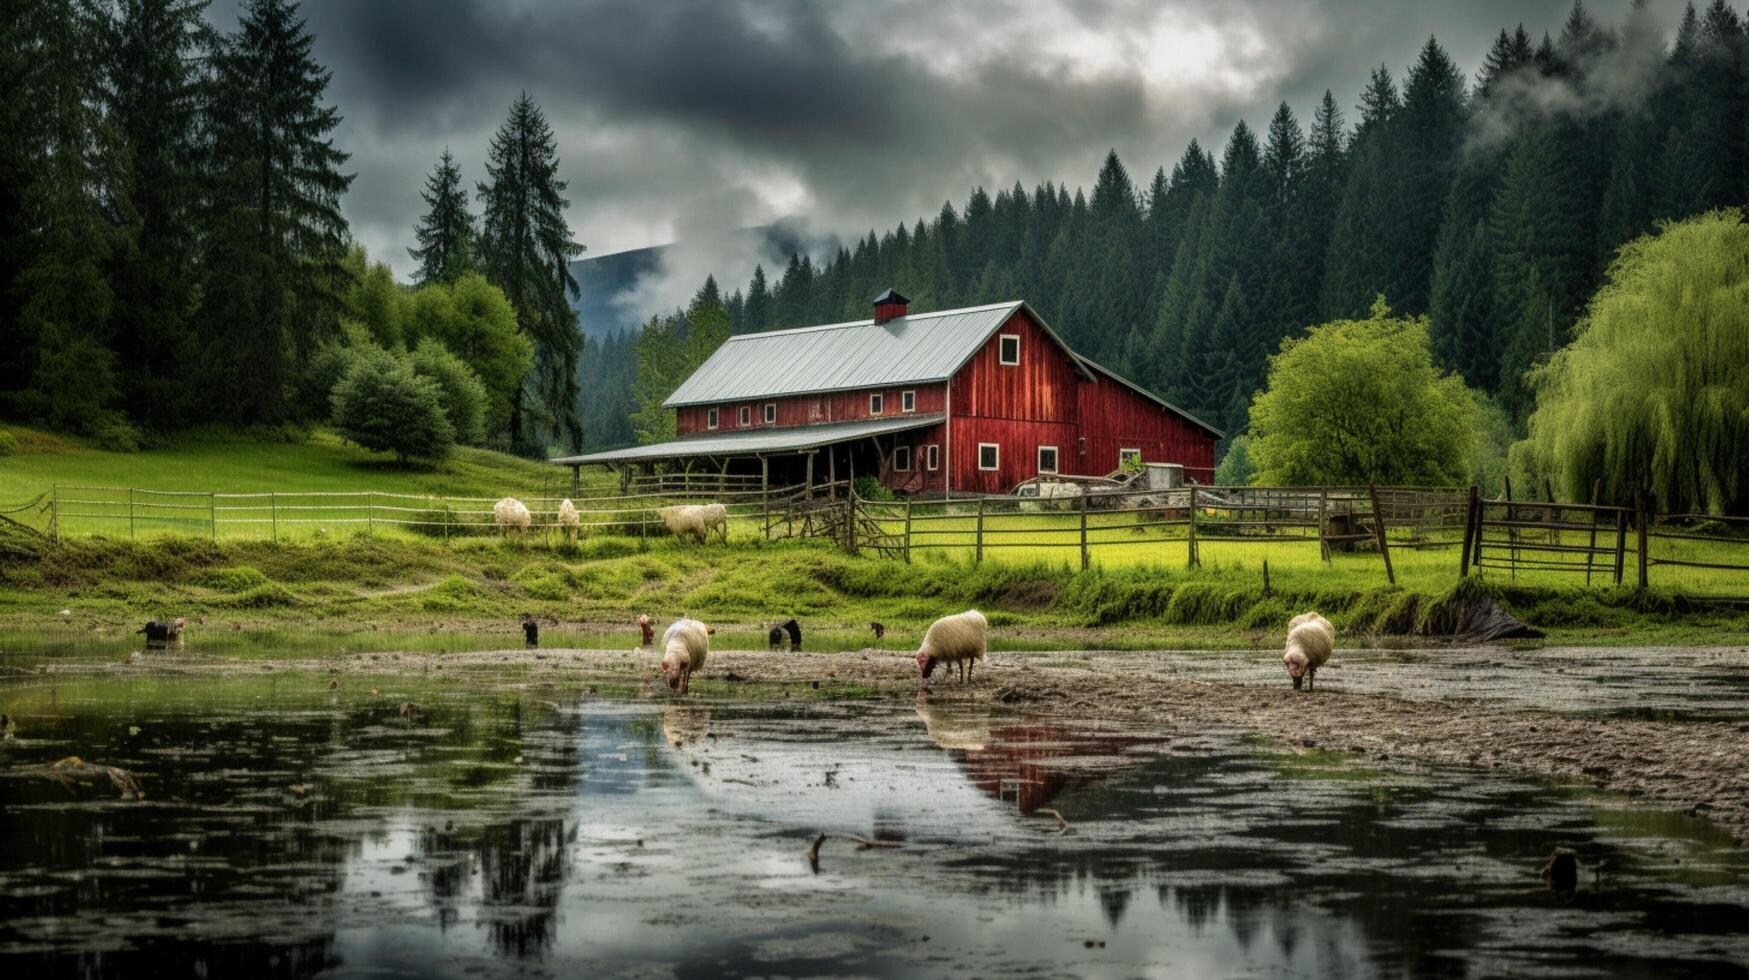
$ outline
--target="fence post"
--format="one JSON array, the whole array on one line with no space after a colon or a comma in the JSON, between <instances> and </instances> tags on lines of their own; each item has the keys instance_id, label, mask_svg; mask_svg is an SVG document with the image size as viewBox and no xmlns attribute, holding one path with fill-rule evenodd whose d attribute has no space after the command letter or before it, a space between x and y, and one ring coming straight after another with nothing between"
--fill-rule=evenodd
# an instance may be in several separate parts
<instances>
[{"instance_id":1,"label":"fence post","mask_svg":"<svg viewBox=\"0 0 1749 980\"><path fill-rule=\"evenodd\" d=\"M130 487L127 492L128 508L128 514L130 534L130 540L134 539L136 535L135 498L135 491Z\"/></svg>"},{"instance_id":2,"label":"fence post","mask_svg":"<svg viewBox=\"0 0 1749 980\"><path fill-rule=\"evenodd\" d=\"M761 489L762 515L762 529L765 540L771 541L771 534L769 485L768 483Z\"/></svg>"},{"instance_id":3,"label":"fence post","mask_svg":"<svg viewBox=\"0 0 1749 980\"><path fill-rule=\"evenodd\" d=\"M1319 491L1318 510L1317 518L1318 524L1317 534L1320 545L1320 556L1325 563L1329 563L1331 559L1329 544L1326 538L1327 518L1327 488L1321 487Z\"/></svg>"},{"instance_id":4,"label":"fence post","mask_svg":"<svg viewBox=\"0 0 1749 980\"><path fill-rule=\"evenodd\" d=\"M209 493L209 523L212 540L217 541L216 497L216 493Z\"/></svg>"},{"instance_id":5,"label":"fence post","mask_svg":"<svg viewBox=\"0 0 1749 980\"><path fill-rule=\"evenodd\" d=\"M976 537L975 544L975 564L981 564L984 547L984 499L981 495L978 499L975 530Z\"/></svg>"},{"instance_id":6,"label":"fence post","mask_svg":"<svg viewBox=\"0 0 1749 980\"><path fill-rule=\"evenodd\" d=\"M1199 558L1196 531L1197 499L1198 486L1192 485L1189 490L1187 511L1188 525L1187 565L1191 568L1199 567Z\"/></svg>"},{"instance_id":7,"label":"fence post","mask_svg":"<svg viewBox=\"0 0 1749 980\"><path fill-rule=\"evenodd\" d=\"M1512 485L1510 476L1504 476L1503 481L1505 500L1507 505L1506 512L1510 559L1509 566L1509 574L1511 579L1516 580L1516 570L1518 562L1518 555L1517 542L1518 534L1516 509L1513 503Z\"/></svg>"},{"instance_id":8,"label":"fence post","mask_svg":"<svg viewBox=\"0 0 1749 980\"><path fill-rule=\"evenodd\" d=\"M1479 491L1477 485L1471 485L1467 493L1466 512L1462 550L1460 556L1460 578L1467 577L1470 564L1470 556L1475 533Z\"/></svg>"},{"instance_id":9,"label":"fence post","mask_svg":"<svg viewBox=\"0 0 1749 980\"><path fill-rule=\"evenodd\" d=\"M1586 587L1590 586L1591 582L1597 534L1598 512L1592 509L1588 548L1586 556ZM1592 485L1589 503L1594 509L1597 505L1600 489L1600 478L1595 478Z\"/></svg>"},{"instance_id":10,"label":"fence post","mask_svg":"<svg viewBox=\"0 0 1749 980\"><path fill-rule=\"evenodd\" d=\"M905 502L904 549L904 559L907 564L911 563L912 540L912 501L908 498Z\"/></svg>"},{"instance_id":11,"label":"fence post","mask_svg":"<svg viewBox=\"0 0 1749 980\"><path fill-rule=\"evenodd\" d=\"M59 499L59 487L57 482L52 488L49 523L51 538L58 543L60 538L59 520L60 516Z\"/></svg>"},{"instance_id":12,"label":"fence post","mask_svg":"<svg viewBox=\"0 0 1749 980\"><path fill-rule=\"evenodd\" d=\"M1638 522L1638 535L1637 539L1638 549L1637 560L1638 586L1642 591L1648 587L1648 560L1649 526L1652 515L1652 508L1646 500L1642 491L1636 491L1636 507Z\"/></svg>"},{"instance_id":13,"label":"fence post","mask_svg":"<svg viewBox=\"0 0 1749 980\"><path fill-rule=\"evenodd\" d=\"M1375 534L1384 563L1389 584L1395 585L1394 570L1390 556L1386 534L1384 514L1380 505L1376 485L1369 484L1369 494L1372 505Z\"/></svg>"},{"instance_id":14,"label":"fence post","mask_svg":"<svg viewBox=\"0 0 1749 980\"><path fill-rule=\"evenodd\" d=\"M1617 512L1616 544L1613 583L1617 588L1622 584L1625 570L1625 554L1627 523L1627 515L1624 509Z\"/></svg>"},{"instance_id":15,"label":"fence post","mask_svg":"<svg viewBox=\"0 0 1749 980\"><path fill-rule=\"evenodd\" d=\"M846 503L848 551L853 556L858 554L857 537L857 523L858 517L857 498L853 488L847 492Z\"/></svg>"},{"instance_id":16,"label":"fence post","mask_svg":"<svg viewBox=\"0 0 1749 980\"><path fill-rule=\"evenodd\" d=\"M367 522L367 533L374 533L374 491L366 491L366 498Z\"/></svg>"},{"instance_id":17,"label":"fence post","mask_svg":"<svg viewBox=\"0 0 1749 980\"><path fill-rule=\"evenodd\" d=\"M1088 490L1084 487L1080 495L1080 542L1081 570L1086 571L1089 567L1088 522Z\"/></svg>"},{"instance_id":18,"label":"fence post","mask_svg":"<svg viewBox=\"0 0 1749 980\"><path fill-rule=\"evenodd\" d=\"M277 543L277 492L270 492L270 510L271 532L273 542Z\"/></svg>"}]
</instances>

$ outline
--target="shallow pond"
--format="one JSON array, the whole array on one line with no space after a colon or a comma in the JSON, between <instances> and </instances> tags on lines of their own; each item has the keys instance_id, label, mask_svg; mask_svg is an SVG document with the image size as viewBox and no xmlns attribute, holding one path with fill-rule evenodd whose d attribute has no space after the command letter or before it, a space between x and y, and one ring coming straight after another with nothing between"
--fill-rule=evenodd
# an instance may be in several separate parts
<instances>
[{"instance_id":1,"label":"shallow pond","mask_svg":"<svg viewBox=\"0 0 1749 980\"><path fill-rule=\"evenodd\" d=\"M16 738L0 743L0 767L78 756L138 771L148 799L131 803L37 779L0 778L0 963L13 976L442 975L1175 975L1749 975L1749 854L1706 823L1498 774L1411 767L1380 770L1243 736L890 702L669 703L487 681L340 677L311 673L268 677L23 679L0 687L0 709L16 719ZM1576 849L1583 867L1576 892L1553 892L1537 871L1556 845ZM901 844L872 850L834 837L810 864L808 847L823 830Z\"/></svg>"}]
</instances>

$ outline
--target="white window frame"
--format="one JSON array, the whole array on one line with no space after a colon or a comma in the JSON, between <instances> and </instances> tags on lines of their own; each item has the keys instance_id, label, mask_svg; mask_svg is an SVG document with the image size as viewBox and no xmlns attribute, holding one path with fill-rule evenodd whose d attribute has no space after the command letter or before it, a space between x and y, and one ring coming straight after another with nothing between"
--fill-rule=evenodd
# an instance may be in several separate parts
<instances>
[{"instance_id":1,"label":"white window frame","mask_svg":"<svg viewBox=\"0 0 1749 980\"><path fill-rule=\"evenodd\" d=\"M719 428L720 414L718 407L712 407L707 409L706 422L708 430L715 430Z\"/></svg>"},{"instance_id":2,"label":"white window frame","mask_svg":"<svg viewBox=\"0 0 1749 980\"><path fill-rule=\"evenodd\" d=\"M996 443L977 443L977 468L981 471L992 472L1000 469L1000 445ZM992 465L985 466L983 460L983 452L986 448L991 449L994 455Z\"/></svg>"},{"instance_id":3,"label":"white window frame","mask_svg":"<svg viewBox=\"0 0 1749 980\"><path fill-rule=\"evenodd\" d=\"M893 469L898 472L911 472L913 468L912 447L908 446L896 446L893 451Z\"/></svg>"},{"instance_id":4,"label":"white window frame","mask_svg":"<svg viewBox=\"0 0 1749 980\"><path fill-rule=\"evenodd\" d=\"M939 468L939 444L928 444L924 449L925 468L929 471L937 471Z\"/></svg>"},{"instance_id":5,"label":"white window frame","mask_svg":"<svg viewBox=\"0 0 1749 980\"><path fill-rule=\"evenodd\" d=\"M869 415L872 416L884 415L884 393L877 392L869 394Z\"/></svg>"},{"instance_id":6,"label":"white window frame","mask_svg":"<svg viewBox=\"0 0 1749 980\"><path fill-rule=\"evenodd\" d=\"M764 422L769 425L777 423L777 407L776 403L766 403L764 407Z\"/></svg>"},{"instance_id":7,"label":"white window frame","mask_svg":"<svg viewBox=\"0 0 1749 980\"><path fill-rule=\"evenodd\" d=\"M911 413L916 411L916 392L913 390L906 390L901 392L901 413Z\"/></svg>"},{"instance_id":8,"label":"white window frame","mask_svg":"<svg viewBox=\"0 0 1749 980\"><path fill-rule=\"evenodd\" d=\"M1060 452L1058 447L1053 445L1039 445L1037 452L1037 472L1041 475L1057 475L1060 471ZM1043 467L1043 453L1048 450L1053 453L1054 466L1048 470Z\"/></svg>"},{"instance_id":9,"label":"white window frame","mask_svg":"<svg viewBox=\"0 0 1749 980\"><path fill-rule=\"evenodd\" d=\"M1143 456L1143 450L1139 448L1120 448L1118 458L1118 469L1122 470L1126 460L1131 454L1141 460Z\"/></svg>"},{"instance_id":10,"label":"white window frame","mask_svg":"<svg viewBox=\"0 0 1749 980\"><path fill-rule=\"evenodd\" d=\"M750 427L752 423L751 406L744 405L739 407L738 418L738 423L739 427Z\"/></svg>"},{"instance_id":11,"label":"white window frame","mask_svg":"<svg viewBox=\"0 0 1749 980\"><path fill-rule=\"evenodd\" d=\"M1019 334L998 334L998 356L999 364L1003 366L1018 366L1020 362L1021 350L1021 338ZM1004 348L1009 340L1014 341L1014 358L1010 360L1003 356Z\"/></svg>"}]
</instances>

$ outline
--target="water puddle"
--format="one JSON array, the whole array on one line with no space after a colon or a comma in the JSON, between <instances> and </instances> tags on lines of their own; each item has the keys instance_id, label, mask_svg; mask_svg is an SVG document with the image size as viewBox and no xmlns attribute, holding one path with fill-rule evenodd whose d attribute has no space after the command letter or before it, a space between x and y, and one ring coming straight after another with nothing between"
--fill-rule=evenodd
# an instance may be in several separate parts
<instances>
[{"instance_id":1,"label":"water puddle","mask_svg":"<svg viewBox=\"0 0 1749 980\"><path fill-rule=\"evenodd\" d=\"M744 703L598 699L579 692L417 679L298 676L27 679L0 686L0 710L16 718L17 738L0 743L0 767L39 764L73 755L139 772L148 798L136 804L38 779L0 778L0 958L17 976L258 975L489 976L532 972L556 975L1272 975L1749 975L1749 854L1706 823L1498 774L1414 767L1373 770L1354 760L1292 750L1241 735L891 702ZM1557 845L1576 850L1582 867L1575 892L1554 892L1537 871ZM811 865L807 850L821 832L901 845L869 848L832 836Z\"/></svg>"}]
</instances>

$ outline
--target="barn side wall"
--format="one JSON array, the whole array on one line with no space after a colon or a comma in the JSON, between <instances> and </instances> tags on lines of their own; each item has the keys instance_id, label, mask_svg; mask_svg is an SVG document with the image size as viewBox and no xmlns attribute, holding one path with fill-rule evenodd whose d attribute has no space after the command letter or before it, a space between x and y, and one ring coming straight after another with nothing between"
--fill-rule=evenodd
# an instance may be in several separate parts
<instances>
[{"instance_id":1,"label":"barn side wall","mask_svg":"<svg viewBox=\"0 0 1749 980\"><path fill-rule=\"evenodd\" d=\"M1097 382L1082 382L1079 393L1085 452L1080 463L1083 475L1104 475L1118 469L1120 449L1141 448L1145 462L1176 463L1184 465L1186 478L1205 484L1213 484L1216 438L1207 431L1111 378L1101 376Z\"/></svg>"},{"instance_id":2,"label":"barn side wall","mask_svg":"<svg viewBox=\"0 0 1749 980\"><path fill-rule=\"evenodd\" d=\"M938 383L897 388L886 388L720 403L718 431L738 431L746 429L768 429L878 418L902 418L908 415L945 412L945 384ZM685 406L676 410L677 434L683 436L706 432L709 405ZM869 412L869 396L878 392L884 396L883 412L877 416ZM901 411L903 391L915 391L915 410L909 413ZM764 423L764 408L767 403L776 405L777 419L774 424ZM742 406L750 409L750 425L739 425L739 410Z\"/></svg>"}]
</instances>

